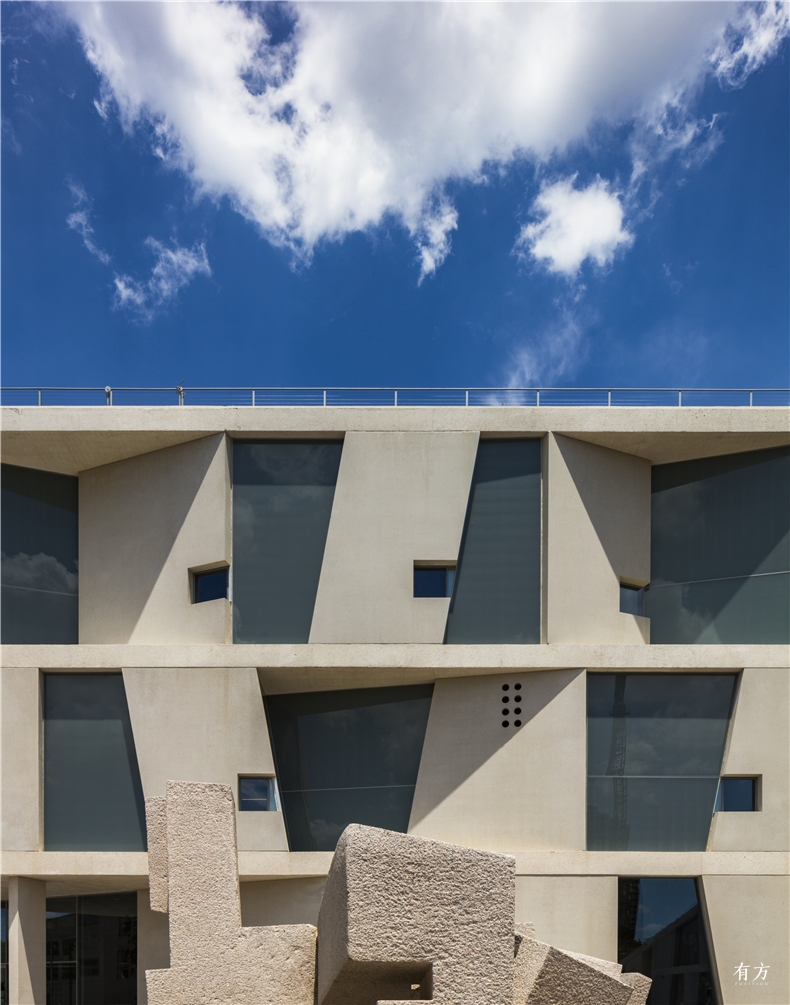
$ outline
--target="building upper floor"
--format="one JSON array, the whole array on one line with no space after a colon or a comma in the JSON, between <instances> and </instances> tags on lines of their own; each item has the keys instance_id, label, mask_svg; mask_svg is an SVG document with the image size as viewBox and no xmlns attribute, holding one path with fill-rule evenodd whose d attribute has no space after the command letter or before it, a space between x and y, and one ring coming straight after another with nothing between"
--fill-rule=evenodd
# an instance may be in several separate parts
<instances>
[{"instance_id":1,"label":"building upper floor","mask_svg":"<svg viewBox=\"0 0 790 1005\"><path fill-rule=\"evenodd\" d=\"M647 644L787 645L790 640L790 426L786 408L308 408L188 407L180 408L3 408L2 640L8 644L355 644L643 646Z\"/></svg>"}]
</instances>

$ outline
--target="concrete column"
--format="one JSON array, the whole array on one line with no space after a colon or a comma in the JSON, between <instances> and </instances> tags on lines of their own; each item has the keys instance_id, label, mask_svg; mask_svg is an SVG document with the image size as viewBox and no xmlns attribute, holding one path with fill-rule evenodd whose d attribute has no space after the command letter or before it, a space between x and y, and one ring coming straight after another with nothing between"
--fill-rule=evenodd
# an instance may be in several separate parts
<instances>
[{"instance_id":1,"label":"concrete column","mask_svg":"<svg viewBox=\"0 0 790 1005\"><path fill-rule=\"evenodd\" d=\"M146 970L168 969L170 965L169 940L169 928L167 915L153 912L150 907L148 888L137 892L137 999L138 1005L146 1005L147 1000Z\"/></svg>"},{"instance_id":2,"label":"concrete column","mask_svg":"<svg viewBox=\"0 0 790 1005\"><path fill-rule=\"evenodd\" d=\"M9 877L9 923L8 940L9 984L9 1005L46 1005L46 884L41 881L20 877Z\"/></svg>"}]
</instances>

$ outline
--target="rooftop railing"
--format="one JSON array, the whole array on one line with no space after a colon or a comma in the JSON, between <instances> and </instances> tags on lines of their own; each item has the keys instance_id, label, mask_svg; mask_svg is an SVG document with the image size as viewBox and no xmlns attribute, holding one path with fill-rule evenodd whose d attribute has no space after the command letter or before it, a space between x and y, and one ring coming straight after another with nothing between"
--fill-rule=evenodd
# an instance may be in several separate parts
<instances>
[{"instance_id":1,"label":"rooftop railing","mask_svg":"<svg viewBox=\"0 0 790 1005\"><path fill-rule=\"evenodd\" d=\"M323 387L299 388L278 387L214 388L205 387L109 387L8 387L0 389L0 404L8 406L170 406L198 405L231 406L410 406L505 406L720 407L790 406L790 389L658 388L457 388L374 387L366 388Z\"/></svg>"}]
</instances>

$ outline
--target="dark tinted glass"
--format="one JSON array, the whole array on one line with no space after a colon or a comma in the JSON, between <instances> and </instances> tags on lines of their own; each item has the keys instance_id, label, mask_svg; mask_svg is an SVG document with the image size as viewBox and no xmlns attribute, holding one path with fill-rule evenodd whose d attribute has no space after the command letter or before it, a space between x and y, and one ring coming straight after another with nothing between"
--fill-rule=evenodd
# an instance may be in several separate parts
<instances>
[{"instance_id":1,"label":"dark tinted glass","mask_svg":"<svg viewBox=\"0 0 790 1005\"><path fill-rule=\"evenodd\" d=\"M239 811L268 811L276 809L274 794L274 788L273 779L257 777L239 777Z\"/></svg>"},{"instance_id":2,"label":"dark tinted glass","mask_svg":"<svg viewBox=\"0 0 790 1005\"><path fill-rule=\"evenodd\" d=\"M342 449L342 442L263 442L235 441L233 455L233 538L234 560L233 603L234 641L249 643L308 642Z\"/></svg>"},{"instance_id":3,"label":"dark tinted glass","mask_svg":"<svg viewBox=\"0 0 790 1005\"><path fill-rule=\"evenodd\" d=\"M51 1005L134 1005L137 1000L137 919L136 892L116 894L48 899L46 929L47 1001Z\"/></svg>"},{"instance_id":4,"label":"dark tinted glass","mask_svg":"<svg viewBox=\"0 0 790 1005\"><path fill-rule=\"evenodd\" d=\"M620 612L640 616L644 616L645 611L644 604L644 589L624 585L620 585Z\"/></svg>"},{"instance_id":5,"label":"dark tinted glass","mask_svg":"<svg viewBox=\"0 0 790 1005\"><path fill-rule=\"evenodd\" d=\"M214 570L195 574L195 603L199 603L219 599L227 598L228 572L227 567L219 570Z\"/></svg>"},{"instance_id":6,"label":"dark tinted glass","mask_svg":"<svg viewBox=\"0 0 790 1005\"><path fill-rule=\"evenodd\" d=\"M2 469L1 535L2 539L2 643L7 644L77 644L78 637L78 478L3 464Z\"/></svg>"},{"instance_id":7,"label":"dark tinted glass","mask_svg":"<svg viewBox=\"0 0 790 1005\"><path fill-rule=\"evenodd\" d=\"M690 878L619 879L618 888L618 959L625 972L640 972L651 978L653 982L647 1005L718 1005L711 971L710 954L701 917L696 881Z\"/></svg>"},{"instance_id":8,"label":"dark tinted glass","mask_svg":"<svg viewBox=\"0 0 790 1005\"><path fill-rule=\"evenodd\" d=\"M8 962L8 901L0 901L0 1005L9 1005Z\"/></svg>"},{"instance_id":9,"label":"dark tinted glass","mask_svg":"<svg viewBox=\"0 0 790 1005\"><path fill-rule=\"evenodd\" d=\"M722 778L720 785L719 803L717 805L717 810L727 812L750 812L756 810L756 780L752 778Z\"/></svg>"},{"instance_id":10,"label":"dark tinted glass","mask_svg":"<svg viewBox=\"0 0 790 1005\"><path fill-rule=\"evenodd\" d=\"M647 612L651 619L651 641L662 643L790 643L790 448L777 448L653 467L652 522L652 582L647 597Z\"/></svg>"},{"instance_id":11,"label":"dark tinted glass","mask_svg":"<svg viewBox=\"0 0 790 1005\"><path fill-rule=\"evenodd\" d=\"M446 643L540 643L541 494L541 442L537 440L483 441L479 443L446 633Z\"/></svg>"},{"instance_id":12,"label":"dark tinted glass","mask_svg":"<svg viewBox=\"0 0 790 1005\"><path fill-rule=\"evenodd\" d=\"M86 674L46 674L44 679L44 845L46 850L146 850L143 796L122 674Z\"/></svg>"},{"instance_id":13,"label":"dark tinted glass","mask_svg":"<svg viewBox=\"0 0 790 1005\"><path fill-rule=\"evenodd\" d=\"M266 705L276 762L280 793L291 850L334 850L339 836L348 824L354 822L405 832L408 824L430 706L433 685L267 696Z\"/></svg>"},{"instance_id":14,"label":"dark tinted glass","mask_svg":"<svg viewBox=\"0 0 790 1005\"><path fill-rule=\"evenodd\" d=\"M451 597L455 569L446 567L414 567L414 597L418 598L433 597Z\"/></svg>"},{"instance_id":15,"label":"dark tinted glass","mask_svg":"<svg viewBox=\"0 0 790 1005\"><path fill-rule=\"evenodd\" d=\"M735 689L735 674L588 674L588 772L587 849L656 850L704 850L707 843Z\"/></svg>"}]
</instances>

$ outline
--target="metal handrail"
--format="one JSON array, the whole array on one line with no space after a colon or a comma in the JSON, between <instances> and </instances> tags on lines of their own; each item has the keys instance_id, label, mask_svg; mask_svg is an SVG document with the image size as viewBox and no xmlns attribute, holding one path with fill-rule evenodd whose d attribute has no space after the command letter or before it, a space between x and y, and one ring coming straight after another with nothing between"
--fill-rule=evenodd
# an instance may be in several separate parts
<instances>
[{"instance_id":1,"label":"metal handrail","mask_svg":"<svg viewBox=\"0 0 790 1005\"><path fill-rule=\"evenodd\" d=\"M448 387L440 388L418 387L186 387L179 385L175 387L0 387L0 401L4 404L69 405L103 403L107 406L169 404L184 406L192 397L192 404L241 405L286 405L290 403L335 406L389 404L394 407L459 404L481 406L501 406L505 405L543 407L554 405L592 405L647 407L667 407L700 406L700 397L719 398L719 404L728 407L781 406L790 405L790 388L638 388L620 387L598 388L576 387ZM160 402L123 401L130 397L154 397L160 395L173 395L175 400ZM21 402L7 400L21 395L34 397L35 401ZM223 397L224 401L195 401L207 397ZM94 402L73 400L81 396L93 396ZM703 402L706 407L716 407L716 400ZM315 395L316 401L293 400ZM446 401L448 396L459 396L457 401ZM767 401L772 396L787 400ZM371 401L361 400L372 397L382 400Z\"/></svg>"}]
</instances>

